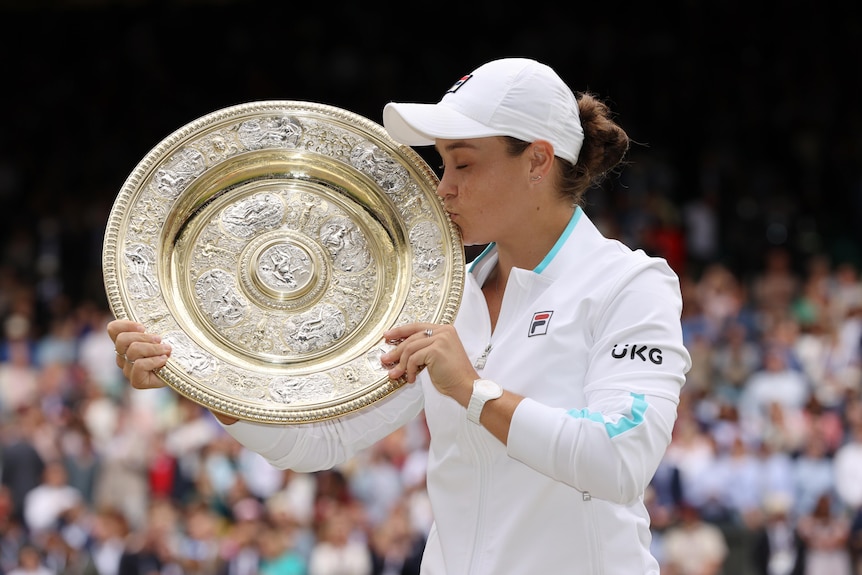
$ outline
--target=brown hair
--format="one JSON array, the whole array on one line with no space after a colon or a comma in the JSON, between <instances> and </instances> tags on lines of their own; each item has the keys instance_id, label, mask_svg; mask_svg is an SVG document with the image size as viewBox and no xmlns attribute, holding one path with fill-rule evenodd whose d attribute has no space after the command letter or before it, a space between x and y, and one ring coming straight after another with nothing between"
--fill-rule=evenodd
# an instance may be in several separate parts
<instances>
[{"instance_id":1,"label":"brown hair","mask_svg":"<svg viewBox=\"0 0 862 575\"><path fill-rule=\"evenodd\" d=\"M582 92L577 95L581 123L584 131L584 140L576 165L557 156L561 194L572 198L573 204L580 204L584 194L589 188L602 182L609 172L622 161L630 146L630 139L624 130L613 120L610 108L590 92ZM531 144L511 137L505 137L509 142L509 150L514 156L521 153Z\"/></svg>"}]
</instances>

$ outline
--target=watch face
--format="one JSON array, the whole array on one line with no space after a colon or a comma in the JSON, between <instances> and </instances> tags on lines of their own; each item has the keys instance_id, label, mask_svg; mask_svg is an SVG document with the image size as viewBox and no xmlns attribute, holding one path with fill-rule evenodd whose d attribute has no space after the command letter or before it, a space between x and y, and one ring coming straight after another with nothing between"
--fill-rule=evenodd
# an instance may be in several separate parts
<instances>
[{"instance_id":1,"label":"watch face","mask_svg":"<svg viewBox=\"0 0 862 575\"><path fill-rule=\"evenodd\" d=\"M502 391L500 387L495 383L491 381L487 380L478 380L476 383L476 391L480 392L483 395L489 395L493 397L497 397Z\"/></svg>"}]
</instances>

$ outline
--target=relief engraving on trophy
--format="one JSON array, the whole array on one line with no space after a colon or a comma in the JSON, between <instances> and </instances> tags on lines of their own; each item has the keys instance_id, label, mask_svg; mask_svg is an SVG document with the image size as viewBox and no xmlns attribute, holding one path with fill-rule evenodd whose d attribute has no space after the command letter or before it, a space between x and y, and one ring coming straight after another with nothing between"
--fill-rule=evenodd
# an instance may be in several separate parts
<instances>
[{"instance_id":1,"label":"relief engraving on trophy","mask_svg":"<svg viewBox=\"0 0 862 575\"><path fill-rule=\"evenodd\" d=\"M441 233L439 228L434 222L426 220L418 223L409 232L410 241L414 248L414 269L418 277L425 279L440 276L445 270L445 258L442 250L443 246Z\"/></svg>"},{"instance_id":2,"label":"relief engraving on trophy","mask_svg":"<svg viewBox=\"0 0 862 575\"><path fill-rule=\"evenodd\" d=\"M275 194L265 193L259 193L229 206L222 211L221 220L224 229L233 235L240 238L249 238L262 231L278 227L282 222L285 210L285 206Z\"/></svg>"},{"instance_id":3,"label":"relief engraving on trophy","mask_svg":"<svg viewBox=\"0 0 862 575\"><path fill-rule=\"evenodd\" d=\"M333 344L344 336L347 330L345 318L340 309L333 305L322 303L308 311L286 319L283 330L285 340L289 342L293 349L301 353L313 353L329 349Z\"/></svg>"},{"instance_id":4,"label":"relief engraving on trophy","mask_svg":"<svg viewBox=\"0 0 862 575\"><path fill-rule=\"evenodd\" d=\"M295 148L300 140L303 132L302 124L297 118L290 116L276 116L245 121L241 123L238 129L238 136L243 145L250 150L257 150L267 148Z\"/></svg>"},{"instance_id":5,"label":"relief engraving on trophy","mask_svg":"<svg viewBox=\"0 0 862 575\"><path fill-rule=\"evenodd\" d=\"M349 159L349 163L358 170L373 178L385 192L390 193L403 189L409 178L407 170L379 147L366 140L352 148Z\"/></svg>"},{"instance_id":6,"label":"relief engraving on trophy","mask_svg":"<svg viewBox=\"0 0 862 575\"><path fill-rule=\"evenodd\" d=\"M320 229L320 240L329 252L335 267L341 271L350 272L359 272L363 270L371 263L372 259L367 243L359 227L350 219L346 217L335 217L328 220Z\"/></svg>"},{"instance_id":7,"label":"relief engraving on trophy","mask_svg":"<svg viewBox=\"0 0 862 575\"><path fill-rule=\"evenodd\" d=\"M144 244L129 244L124 251L128 290L133 300L145 300L154 298L160 295L161 291L156 274L156 251L154 247Z\"/></svg>"},{"instance_id":8,"label":"relief engraving on trophy","mask_svg":"<svg viewBox=\"0 0 862 575\"><path fill-rule=\"evenodd\" d=\"M231 139L229 131L220 130L201 138L197 143L197 147L206 158L207 162L211 165L224 160L242 151L239 144Z\"/></svg>"},{"instance_id":9,"label":"relief engraving on trophy","mask_svg":"<svg viewBox=\"0 0 862 575\"><path fill-rule=\"evenodd\" d=\"M304 139L301 145L303 149L336 159L344 160L357 138L355 134L330 124L308 119L304 125L305 130Z\"/></svg>"},{"instance_id":10,"label":"relief engraving on trophy","mask_svg":"<svg viewBox=\"0 0 862 575\"><path fill-rule=\"evenodd\" d=\"M197 150L189 146L180 150L165 163L153 176L152 185L160 195L173 199L179 196L194 179L206 169L206 162L204 156Z\"/></svg>"},{"instance_id":11,"label":"relief engraving on trophy","mask_svg":"<svg viewBox=\"0 0 862 575\"><path fill-rule=\"evenodd\" d=\"M218 366L216 359L210 354L206 352L196 345L192 341L188 336L181 332L169 332L162 337L163 342L168 343L172 348L172 360L176 362L185 372L196 377L205 378L209 377L216 373Z\"/></svg>"},{"instance_id":12,"label":"relief engraving on trophy","mask_svg":"<svg viewBox=\"0 0 862 575\"><path fill-rule=\"evenodd\" d=\"M276 243L265 249L259 255L256 266L257 276L265 286L274 293L287 297L304 294L308 290L310 282L314 277L314 267L312 259L309 253L299 245L288 241Z\"/></svg>"},{"instance_id":13,"label":"relief engraving on trophy","mask_svg":"<svg viewBox=\"0 0 862 575\"><path fill-rule=\"evenodd\" d=\"M219 377L212 383L217 387L223 390L243 398L261 400L266 398L266 390L262 384L260 378L249 372L240 372L230 368L226 368L219 373Z\"/></svg>"},{"instance_id":14,"label":"relief engraving on trophy","mask_svg":"<svg viewBox=\"0 0 862 575\"><path fill-rule=\"evenodd\" d=\"M220 269L213 269L201 275L195 283L195 291L203 311L207 314L214 325L222 328L236 325L243 320L248 304L247 300L239 294L232 275Z\"/></svg>"},{"instance_id":15,"label":"relief engraving on trophy","mask_svg":"<svg viewBox=\"0 0 862 575\"><path fill-rule=\"evenodd\" d=\"M298 377L276 377L271 380L269 386L269 393L272 400L282 404L297 404L310 403L329 400L333 395L333 380L326 374L319 373Z\"/></svg>"}]
</instances>

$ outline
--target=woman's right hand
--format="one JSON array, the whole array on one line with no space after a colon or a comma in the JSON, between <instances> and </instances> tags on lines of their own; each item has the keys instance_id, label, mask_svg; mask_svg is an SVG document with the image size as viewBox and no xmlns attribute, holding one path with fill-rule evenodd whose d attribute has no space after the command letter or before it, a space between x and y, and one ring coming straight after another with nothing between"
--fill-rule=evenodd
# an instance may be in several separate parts
<instances>
[{"instance_id":1,"label":"woman's right hand","mask_svg":"<svg viewBox=\"0 0 862 575\"><path fill-rule=\"evenodd\" d=\"M122 370L124 375L136 389L146 389L164 387L166 383L156 375L155 371L165 366L172 350L168 344L162 343L159 335L148 333L142 324L128 320L113 320L107 326L108 333L114 343L116 354L116 363Z\"/></svg>"},{"instance_id":2,"label":"woman's right hand","mask_svg":"<svg viewBox=\"0 0 862 575\"><path fill-rule=\"evenodd\" d=\"M171 353L171 348L168 344L162 343L160 335L148 333L142 324L128 320L113 320L106 325L108 333L114 343L117 364L122 370L124 375L136 389L148 389L164 387L166 383L154 373L165 366ZM227 426L235 422L237 418L212 411L213 415Z\"/></svg>"}]
</instances>

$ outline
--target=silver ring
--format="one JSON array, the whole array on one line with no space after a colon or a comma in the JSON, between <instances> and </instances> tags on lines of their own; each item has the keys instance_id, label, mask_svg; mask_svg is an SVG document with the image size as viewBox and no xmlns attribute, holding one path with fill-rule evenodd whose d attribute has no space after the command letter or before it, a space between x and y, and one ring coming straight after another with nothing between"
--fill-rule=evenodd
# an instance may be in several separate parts
<instances>
[{"instance_id":1,"label":"silver ring","mask_svg":"<svg viewBox=\"0 0 862 575\"><path fill-rule=\"evenodd\" d=\"M433 330L429 328L424 331L425 335L430 338L432 336L433 332Z\"/></svg>"},{"instance_id":2,"label":"silver ring","mask_svg":"<svg viewBox=\"0 0 862 575\"><path fill-rule=\"evenodd\" d=\"M126 354L122 354L118 351L115 348L115 352L118 357L120 357L127 363L131 366L134 366L135 361L128 358Z\"/></svg>"}]
</instances>

